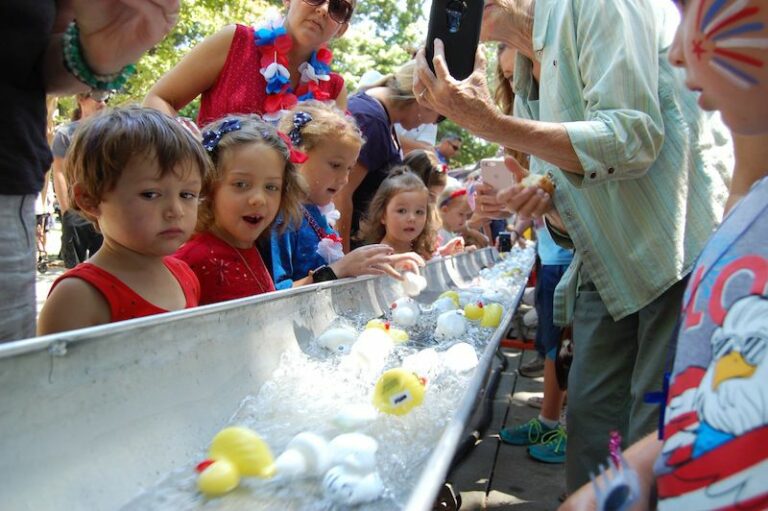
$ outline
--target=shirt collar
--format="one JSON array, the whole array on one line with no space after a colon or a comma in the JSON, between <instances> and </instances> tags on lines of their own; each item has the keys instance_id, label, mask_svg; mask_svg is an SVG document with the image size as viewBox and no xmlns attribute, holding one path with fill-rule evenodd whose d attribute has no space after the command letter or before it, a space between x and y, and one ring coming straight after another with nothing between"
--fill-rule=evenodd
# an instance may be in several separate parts
<instances>
[{"instance_id":1,"label":"shirt collar","mask_svg":"<svg viewBox=\"0 0 768 511\"><path fill-rule=\"evenodd\" d=\"M543 50L545 45L550 16L553 6L553 0L535 0L532 39L534 53L538 57Z\"/></svg>"}]
</instances>

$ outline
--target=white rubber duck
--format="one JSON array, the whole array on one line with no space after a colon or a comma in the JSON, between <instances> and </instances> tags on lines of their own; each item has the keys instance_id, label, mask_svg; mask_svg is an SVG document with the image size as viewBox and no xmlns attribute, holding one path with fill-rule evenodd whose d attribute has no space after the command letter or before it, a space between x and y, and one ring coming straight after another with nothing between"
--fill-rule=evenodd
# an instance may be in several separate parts
<instances>
[{"instance_id":1,"label":"white rubber duck","mask_svg":"<svg viewBox=\"0 0 768 511\"><path fill-rule=\"evenodd\" d=\"M381 497L384 490L383 482L377 472L364 473L356 470L346 465L338 465L331 468L326 474L323 480L323 484L326 496L336 503L344 505L356 505L374 501Z\"/></svg>"},{"instance_id":2,"label":"white rubber duck","mask_svg":"<svg viewBox=\"0 0 768 511\"><path fill-rule=\"evenodd\" d=\"M409 296L418 296L427 286L427 280L422 276L412 272L405 272L403 275L403 280L401 284L405 293Z\"/></svg>"},{"instance_id":3,"label":"white rubber duck","mask_svg":"<svg viewBox=\"0 0 768 511\"><path fill-rule=\"evenodd\" d=\"M338 427L344 430L350 431L360 429L375 421L378 415L377 411L371 404L352 404L344 406L333 418L333 423Z\"/></svg>"},{"instance_id":4,"label":"white rubber duck","mask_svg":"<svg viewBox=\"0 0 768 511\"><path fill-rule=\"evenodd\" d=\"M457 309L458 307L456 303L452 298L448 297L444 297L436 299L432 306L433 310L440 314L448 311Z\"/></svg>"},{"instance_id":5,"label":"white rubber duck","mask_svg":"<svg viewBox=\"0 0 768 511\"><path fill-rule=\"evenodd\" d=\"M285 450L275 461L276 472L281 476L293 477L310 476L319 476L326 472L332 464L333 455L328 443L322 436L309 432L302 432L295 436L289 443Z\"/></svg>"},{"instance_id":6,"label":"white rubber duck","mask_svg":"<svg viewBox=\"0 0 768 511\"><path fill-rule=\"evenodd\" d=\"M463 311L457 310L452 310L438 315L437 323L434 336L437 341L455 338L464 334L466 330L466 320L463 314Z\"/></svg>"},{"instance_id":7,"label":"white rubber duck","mask_svg":"<svg viewBox=\"0 0 768 511\"><path fill-rule=\"evenodd\" d=\"M342 464L359 471L364 472L371 472L375 470L376 466L376 460L375 456L378 449L378 442L373 438L360 432L352 432L339 435L332 439L329 445L330 449L333 454L332 464L337 465Z\"/></svg>"},{"instance_id":8,"label":"white rubber duck","mask_svg":"<svg viewBox=\"0 0 768 511\"><path fill-rule=\"evenodd\" d=\"M443 355L445 366L452 371L460 373L474 369L478 363L478 358L475 349L468 343L461 342L454 345L446 351Z\"/></svg>"},{"instance_id":9,"label":"white rubber duck","mask_svg":"<svg viewBox=\"0 0 768 511\"><path fill-rule=\"evenodd\" d=\"M358 335L354 329L347 327L335 327L327 330L320 335L316 341L318 345L334 353L343 354L348 354Z\"/></svg>"},{"instance_id":10,"label":"white rubber duck","mask_svg":"<svg viewBox=\"0 0 768 511\"><path fill-rule=\"evenodd\" d=\"M384 330L377 328L368 328L361 333L355 343L353 344L348 357L358 368L371 373L379 373L382 369L390 352L393 348L394 343L392 337Z\"/></svg>"},{"instance_id":11,"label":"white rubber duck","mask_svg":"<svg viewBox=\"0 0 768 511\"><path fill-rule=\"evenodd\" d=\"M395 301L390 307L393 322L397 325L407 328L415 325L418 321L421 314L421 311L418 304L412 299L407 297L403 297Z\"/></svg>"},{"instance_id":12,"label":"white rubber duck","mask_svg":"<svg viewBox=\"0 0 768 511\"><path fill-rule=\"evenodd\" d=\"M402 362L402 368L420 375L427 376L428 378L433 376L440 362L440 358L436 350L432 348L427 348L405 357Z\"/></svg>"}]
</instances>

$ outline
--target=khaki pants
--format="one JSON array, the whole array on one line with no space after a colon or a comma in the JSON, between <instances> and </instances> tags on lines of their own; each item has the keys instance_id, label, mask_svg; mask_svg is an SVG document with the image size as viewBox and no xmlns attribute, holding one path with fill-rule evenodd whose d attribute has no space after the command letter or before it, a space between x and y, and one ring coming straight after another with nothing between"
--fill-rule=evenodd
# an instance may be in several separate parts
<instances>
[{"instance_id":1,"label":"khaki pants","mask_svg":"<svg viewBox=\"0 0 768 511\"><path fill-rule=\"evenodd\" d=\"M589 481L590 472L597 474L599 464L607 464L609 436L613 430L621 434L625 448L657 428L660 409L658 405L644 403L644 394L661 390L664 371L671 370L671 339L681 310L682 298L687 278L675 284L658 298L639 311L617 321L612 319L593 283L582 274L582 281L578 289L573 323L574 359L569 373L567 423L568 442L566 465L567 491L573 492Z\"/></svg>"}]
</instances>

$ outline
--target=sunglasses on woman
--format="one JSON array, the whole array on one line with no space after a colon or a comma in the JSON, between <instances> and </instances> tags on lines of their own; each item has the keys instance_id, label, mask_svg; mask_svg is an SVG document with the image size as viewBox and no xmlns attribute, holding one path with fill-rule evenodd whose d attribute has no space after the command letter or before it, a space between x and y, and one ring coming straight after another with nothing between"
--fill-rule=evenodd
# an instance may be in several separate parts
<instances>
[{"instance_id":1,"label":"sunglasses on woman","mask_svg":"<svg viewBox=\"0 0 768 511\"><path fill-rule=\"evenodd\" d=\"M331 19L340 24L347 23L350 19L353 13L354 8L352 4L346 0L302 0L307 4L316 7L323 5L327 1L328 3L328 13Z\"/></svg>"}]
</instances>

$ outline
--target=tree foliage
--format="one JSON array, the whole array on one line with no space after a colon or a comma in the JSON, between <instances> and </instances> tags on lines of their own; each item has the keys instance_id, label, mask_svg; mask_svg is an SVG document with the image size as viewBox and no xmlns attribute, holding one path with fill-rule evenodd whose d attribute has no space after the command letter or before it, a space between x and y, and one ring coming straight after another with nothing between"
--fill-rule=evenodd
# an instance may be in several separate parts
<instances>
[{"instance_id":1,"label":"tree foliage","mask_svg":"<svg viewBox=\"0 0 768 511\"><path fill-rule=\"evenodd\" d=\"M343 75L350 92L356 89L360 77L364 72L373 69L385 75L408 60L414 51L424 44L427 22L423 14L424 3L431 0L359 0L350 27L344 36L331 42L330 46L334 53L333 69ZM261 19L272 17L282 11L282 0L187 0L182 2L178 23L170 34L143 57L138 64L136 73L113 99L114 104L140 102L157 79L170 69L195 45L224 26L232 23L255 24ZM460 132L465 141L462 150L455 160L457 164L468 163L495 151L496 146L487 144L447 121L440 126L440 131ZM61 98L59 102L58 121L66 120L75 105L73 98ZM182 110L182 114L194 118L200 103L196 100Z\"/></svg>"}]
</instances>

